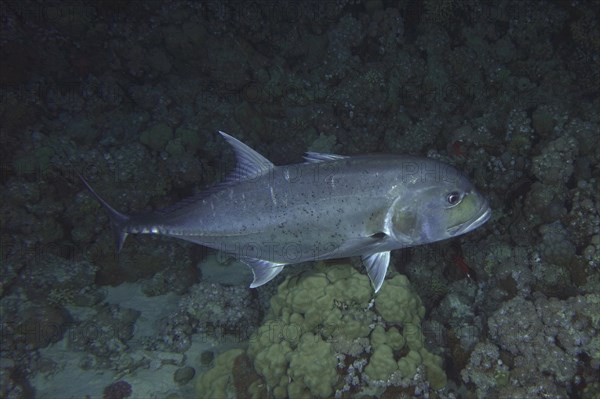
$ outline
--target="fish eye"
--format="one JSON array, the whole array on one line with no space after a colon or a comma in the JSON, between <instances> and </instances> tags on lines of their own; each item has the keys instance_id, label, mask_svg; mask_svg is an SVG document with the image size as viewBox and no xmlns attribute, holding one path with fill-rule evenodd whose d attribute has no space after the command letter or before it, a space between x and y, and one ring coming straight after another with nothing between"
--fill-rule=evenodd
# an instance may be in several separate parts
<instances>
[{"instance_id":1,"label":"fish eye","mask_svg":"<svg viewBox=\"0 0 600 399\"><path fill-rule=\"evenodd\" d=\"M458 204L462 199L462 197L460 193L456 191L455 191L448 193L446 198L448 203L452 206L454 206Z\"/></svg>"}]
</instances>

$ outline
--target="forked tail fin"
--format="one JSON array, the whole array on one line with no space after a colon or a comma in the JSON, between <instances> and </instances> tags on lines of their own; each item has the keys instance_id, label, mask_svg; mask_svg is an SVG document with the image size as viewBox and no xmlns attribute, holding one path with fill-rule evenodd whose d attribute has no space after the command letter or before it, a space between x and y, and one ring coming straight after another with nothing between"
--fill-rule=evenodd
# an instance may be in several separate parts
<instances>
[{"instance_id":1,"label":"forked tail fin","mask_svg":"<svg viewBox=\"0 0 600 399\"><path fill-rule=\"evenodd\" d=\"M129 220L129 216L123 214L119 212L112 207L102 198L98 195L83 177L84 176L78 175L83 183L96 200L101 204L106 211L110 219L115 239L116 246L118 251L120 252L123 246L125 240L128 234L126 230L126 225Z\"/></svg>"}]
</instances>

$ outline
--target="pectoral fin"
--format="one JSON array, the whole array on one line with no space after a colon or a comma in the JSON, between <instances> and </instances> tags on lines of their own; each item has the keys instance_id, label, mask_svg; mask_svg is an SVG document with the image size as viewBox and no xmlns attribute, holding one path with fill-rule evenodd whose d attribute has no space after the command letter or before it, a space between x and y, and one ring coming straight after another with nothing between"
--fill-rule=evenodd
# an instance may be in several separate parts
<instances>
[{"instance_id":1,"label":"pectoral fin","mask_svg":"<svg viewBox=\"0 0 600 399\"><path fill-rule=\"evenodd\" d=\"M283 269L286 264L272 262L264 260L245 257L240 258L240 260L248 265L252 270L254 276L254 280L250 286L250 288L255 288L260 286L268 282L277 276Z\"/></svg>"},{"instance_id":2,"label":"pectoral fin","mask_svg":"<svg viewBox=\"0 0 600 399\"><path fill-rule=\"evenodd\" d=\"M372 284L374 288L375 294L379 291L384 281L389 263L390 259L390 251L380 252L365 256L362 257L362 260Z\"/></svg>"}]
</instances>

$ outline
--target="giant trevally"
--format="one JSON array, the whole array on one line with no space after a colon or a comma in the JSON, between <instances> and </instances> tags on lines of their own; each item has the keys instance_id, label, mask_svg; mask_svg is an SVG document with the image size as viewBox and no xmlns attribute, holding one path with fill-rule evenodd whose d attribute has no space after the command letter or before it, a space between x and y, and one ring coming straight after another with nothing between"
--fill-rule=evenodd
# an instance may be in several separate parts
<instances>
[{"instance_id":1,"label":"giant trevally","mask_svg":"<svg viewBox=\"0 0 600 399\"><path fill-rule=\"evenodd\" d=\"M115 210L82 179L89 190L108 212L116 238L116 245L120 251L128 234L154 234L178 238L220 250L233 255L251 267L254 277L251 287L258 287L273 279L285 266L302 262L356 256L361 256L375 291L380 289L384 281L392 250L440 241L466 233L482 225L489 219L491 211L487 201L458 170L447 164L433 159L400 155L372 155L348 156L310 152L305 155L305 163L277 166L245 144L224 132L219 133L233 147L238 165L225 181L171 207L154 212L126 215Z\"/></svg>"}]
</instances>

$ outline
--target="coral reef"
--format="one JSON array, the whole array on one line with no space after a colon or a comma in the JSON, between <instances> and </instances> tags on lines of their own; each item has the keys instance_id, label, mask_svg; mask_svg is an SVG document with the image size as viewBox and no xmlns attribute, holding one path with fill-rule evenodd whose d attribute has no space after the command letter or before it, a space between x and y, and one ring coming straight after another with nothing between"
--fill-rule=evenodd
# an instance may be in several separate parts
<instances>
[{"instance_id":1,"label":"coral reef","mask_svg":"<svg viewBox=\"0 0 600 399\"><path fill-rule=\"evenodd\" d=\"M105 294L94 285L96 273L98 268L87 260L67 259L49 254L38 265L29 269L29 273L22 278L26 284L25 289L28 298L35 302L47 302L60 306L70 305L87 306L94 305L103 299Z\"/></svg>"},{"instance_id":2,"label":"coral reef","mask_svg":"<svg viewBox=\"0 0 600 399\"><path fill-rule=\"evenodd\" d=\"M52 397L50 388L59 387L63 397L102 397L104 387L125 378L139 397L190 397L193 384L204 397L467 397L597 397L600 270L600 79L598 61L600 12L596 2L509 1L485 2L442 0L409 1L241 2L76 2L24 0L2 4L0 62L0 189L0 314L0 397ZM452 242L393 252L388 280L379 296L373 297L366 277L348 266L306 264L286 271L273 283L252 291L246 288L251 276L196 245L145 236L131 237L116 257L109 221L78 180L81 173L119 212L150 211L168 206L227 176L231 162L229 149L214 136L217 129L232 133L278 164L301 162L304 150L349 154L380 152L419 154L451 163L470 176L489 199L494 215L482 229ZM82 373L72 385L57 376L68 368ZM108 301L113 289L133 289L117 303ZM135 300L161 305L134 308ZM196 370L195 383L181 383L191 376L190 366ZM141 375L151 369L156 387Z\"/></svg>"},{"instance_id":3,"label":"coral reef","mask_svg":"<svg viewBox=\"0 0 600 399\"><path fill-rule=\"evenodd\" d=\"M208 334L222 334L234 336L239 340L243 340L247 338L257 325L259 318L259 307L257 303L257 299L247 287L235 286L226 286L213 283L200 282L192 287L190 292L181 299L179 304L180 310L175 314L169 317L165 324L162 335L168 347L179 352L187 349L187 345L191 343L190 337L193 332L200 332Z\"/></svg>"},{"instance_id":4,"label":"coral reef","mask_svg":"<svg viewBox=\"0 0 600 399\"><path fill-rule=\"evenodd\" d=\"M369 279L349 265L320 266L315 269L287 279L280 285L278 292L271 300L271 307L264 323L249 339L248 354L263 384L257 381L249 387L251 391L265 385L274 397L327 397L360 392L382 393L389 387L410 387L418 370L422 369L430 386L437 390L445 385L446 377L441 367L441 359L428 351L424 345L420 322L424 314L424 307L404 276L398 275L386 282L386 287L373 300ZM202 390L198 394L207 395L209 391ZM231 373L230 368L221 373Z\"/></svg>"},{"instance_id":5,"label":"coral reef","mask_svg":"<svg viewBox=\"0 0 600 399\"><path fill-rule=\"evenodd\" d=\"M91 355L79 366L84 369L101 365L108 368L121 371L131 366L131 359L127 352L128 342L133 336L136 321L141 312L121 307L117 305L105 305L97 309L96 313L83 320L77 320L74 327L69 335L69 345L73 350L82 351Z\"/></svg>"},{"instance_id":6,"label":"coral reef","mask_svg":"<svg viewBox=\"0 0 600 399\"><path fill-rule=\"evenodd\" d=\"M130 384L125 381L118 381L110 385L105 388L103 394L103 399L123 399L129 397L133 392Z\"/></svg>"},{"instance_id":7,"label":"coral reef","mask_svg":"<svg viewBox=\"0 0 600 399\"><path fill-rule=\"evenodd\" d=\"M244 354L242 349L232 349L223 353L216 358L214 366L208 371L200 376L196 381L196 389L199 393L200 397L215 398L219 398L236 397L235 390L235 384L233 380L232 371L235 359Z\"/></svg>"},{"instance_id":8,"label":"coral reef","mask_svg":"<svg viewBox=\"0 0 600 399\"><path fill-rule=\"evenodd\" d=\"M577 296L564 300L549 298L538 294L534 300L528 300L518 296L507 302L489 318L490 342L478 344L471 355L468 366L463 372L463 379L476 385L479 396L488 396L494 393L501 396L536 397L552 396L559 397L569 397L573 395L573 387L579 385L582 380L594 381L600 362L598 347L598 329L600 320L596 309L599 299L597 294ZM500 356L500 349L505 356Z\"/></svg>"}]
</instances>

